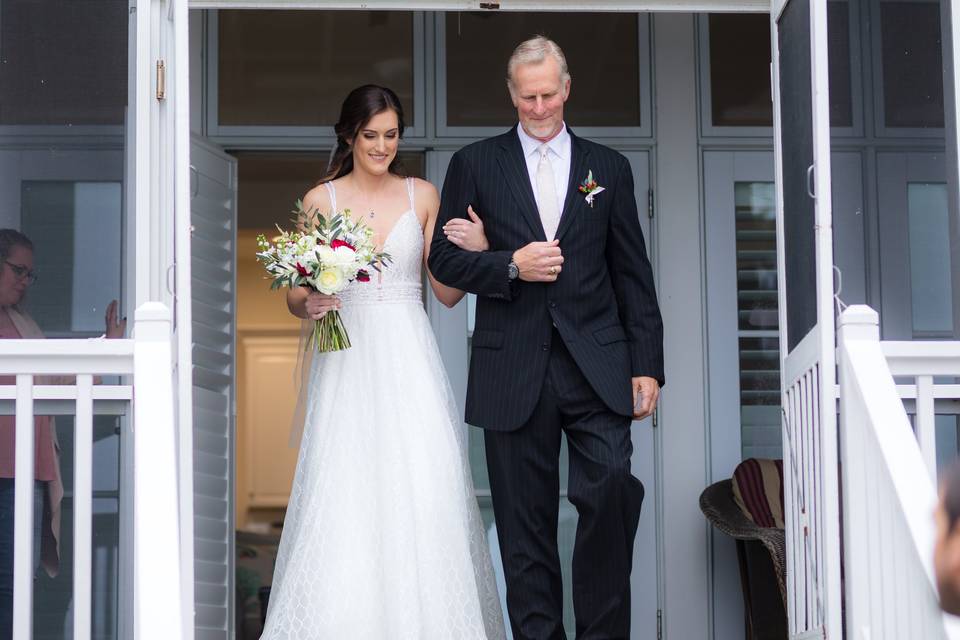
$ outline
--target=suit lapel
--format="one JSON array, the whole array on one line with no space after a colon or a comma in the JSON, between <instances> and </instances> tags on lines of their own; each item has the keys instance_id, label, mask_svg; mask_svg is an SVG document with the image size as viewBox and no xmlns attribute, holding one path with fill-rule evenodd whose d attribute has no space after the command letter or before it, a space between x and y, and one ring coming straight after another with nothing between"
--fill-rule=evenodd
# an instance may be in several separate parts
<instances>
[{"instance_id":1,"label":"suit lapel","mask_svg":"<svg viewBox=\"0 0 960 640\"><path fill-rule=\"evenodd\" d=\"M570 172L564 205L556 234L556 239L561 239L563 235L569 228L576 213L584 204L583 194L578 191L581 181L587 176L589 149L571 132L571 155Z\"/></svg>"},{"instance_id":2,"label":"suit lapel","mask_svg":"<svg viewBox=\"0 0 960 640\"><path fill-rule=\"evenodd\" d=\"M498 158L504 180L512 192L522 214L533 232L536 239L540 241L545 241L545 236L530 181L527 167L518 135L515 128L502 137Z\"/></svg>"}]
</instances>

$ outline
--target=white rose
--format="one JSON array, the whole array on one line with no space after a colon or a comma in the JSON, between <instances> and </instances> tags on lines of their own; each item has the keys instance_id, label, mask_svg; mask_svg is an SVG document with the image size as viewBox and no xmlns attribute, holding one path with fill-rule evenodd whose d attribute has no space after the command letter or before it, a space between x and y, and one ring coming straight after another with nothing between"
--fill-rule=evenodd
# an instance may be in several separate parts
<instances>
[{"instance_id":1,"label":"white rose","mask_svg":"<svg viewBox=\"0 0 960 640\"><path fill-rule=\"evenodd\" d=\"M335 251L327 245L321 245L316 248L316 254L318 259L322 265L327 266L336 264Z\"/></svg>"},{"instance_id":2,"label":"white rose","mask_svg":"<svg viewBox=\"0 0 960 640\"><path fill-rule=\"evenodd\" d=\"M340 246L333 250L334 256L332 263L342 267L348 267L354 264L356 260L356 252L348 247L344 246Z\"/></svg>"},{"instance_id":3,"label":"white rose","mask_svg":"<svg viewBox=\"0 0 960 640\"><path fill-rule=\"evenodd\" d=\"M322 293L328 295L332 295L340 292L346 282L343 271L337 267L331 267L321 271L316 279L316 285L318 290Z\"/></svg>"}]
</instances>

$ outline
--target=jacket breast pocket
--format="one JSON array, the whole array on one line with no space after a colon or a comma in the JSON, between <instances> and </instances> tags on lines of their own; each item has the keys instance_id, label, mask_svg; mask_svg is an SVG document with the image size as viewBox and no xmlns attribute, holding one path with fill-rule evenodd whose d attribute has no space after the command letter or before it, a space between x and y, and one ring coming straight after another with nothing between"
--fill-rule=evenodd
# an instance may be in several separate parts
<instances>
[{"instance_id":1,"label":"jacket breast pocket","mask_svg":"<svg viewBox=\"0 0 960 640\"><path fill-rule=\"evenodd\" d=\"M626 333L622 327L618 325L612 326L597 330L593 334L595 341L600 345L605 345L617 342L627 341Z\"/></svg>"},{"instance_id":2,"label":"jacket breast pocket","mask_svg":"<svg viewBox=\"0 0 960 640\"><path fill-rule=\"evenodd\" d=\"M494 330L475 330L472 337L471 343L473 348L500 349L503 345L504 335L502 331Z\"/></svg>"}]
</instances>

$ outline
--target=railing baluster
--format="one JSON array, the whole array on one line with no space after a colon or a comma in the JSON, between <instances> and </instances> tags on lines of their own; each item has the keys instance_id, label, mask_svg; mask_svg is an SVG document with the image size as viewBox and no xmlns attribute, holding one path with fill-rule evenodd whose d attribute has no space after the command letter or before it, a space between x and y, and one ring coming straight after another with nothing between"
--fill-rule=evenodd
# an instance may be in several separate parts
<instances>
[{"instance_id":1,"label":"railing baluster","mask_svg":"<svg viewBox=\"0 0 960 640\"><path fill-rule=\"evenodd\" d=\"M783 428L783 439L786 444L784 460L784 506L786 518L785 527L785 537L787 564L786 571L786 579L788 583L787 615L788 621L788 631L792 634L795 628L796 612L797 573L795 569L796 563L796 538L795 531L796 519L794 515L796 508L795 483L793 470L792 435L796 422L794 414L794 391L792 387L785 390L784 422L789 428Z\"/></svg>"},{"instance_id":2,"label":"railing baluster","mask_svg":"<svg viewBox=\"0 0 960 640\"><path fill-rule=\"evenodd\" d=\"M74 640L89 640L91 631L91 573L92 551L92 464L93 430L92 375L86 374L77 376L77 393L75 427L74 498L74 574L73 578L74 610Z\"/></svg>"},{"instance_id":3,"label":"railing baluster","mask_svg":"<svg viewBox=\"0 0 960 640\"><path fill-rule=\"evenodd\" d=\"M916 409L916 434L924 461L926 464L932 480L936 484L937 480L936 459L936 441L933 375L919 375L916 379L917 388Z\"/></svg>"},{"instance_id":4,"label":"railing baluster","mask_svg":"<svg viewBox=\"0 0 960 640\"><path fill-rule=\"evenodd\" d=\"M15 500L13 638L32 639L33 581L34 545L33 532L34 508L35 476L33 384L33 375L19 373L16 377L17 394L16 398L15 445Z\"/></svg>"}]
</instances>

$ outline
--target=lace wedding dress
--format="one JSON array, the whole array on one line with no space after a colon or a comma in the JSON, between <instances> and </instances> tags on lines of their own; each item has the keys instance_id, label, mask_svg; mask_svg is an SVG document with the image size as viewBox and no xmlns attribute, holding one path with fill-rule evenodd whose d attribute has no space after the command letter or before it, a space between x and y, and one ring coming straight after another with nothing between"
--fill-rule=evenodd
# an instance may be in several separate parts
<instances>
[{"instance_id":1,"label":"lace wedding dress","mask_svg":"<svg viewBox=\"0 0 960 640\"><path fill-rule=\"evenodd\" d=\"M423 233L413 207L413 182L407 180L410 208L396 222L383 245L394 261L368 283L354 282L341 296L343 321L353 346L343 351L316 355L313 360L305 426L275 570L263 640L464 640L505 638L505 631L490 557L469 469L465 433L422 302L421 276ZM328 184L332 207L336 210L335 190Z\"/></svg>"}]
</instances>

